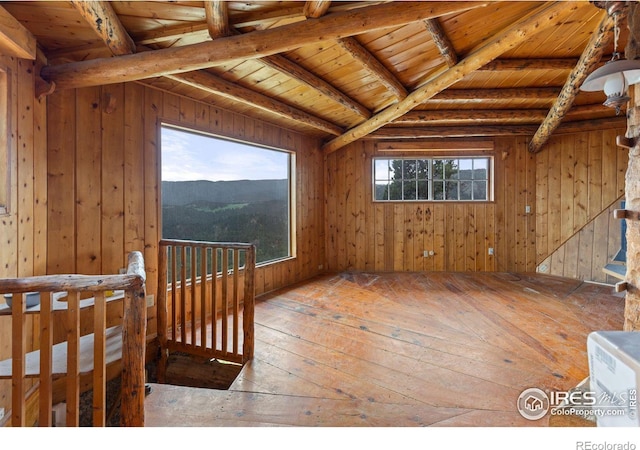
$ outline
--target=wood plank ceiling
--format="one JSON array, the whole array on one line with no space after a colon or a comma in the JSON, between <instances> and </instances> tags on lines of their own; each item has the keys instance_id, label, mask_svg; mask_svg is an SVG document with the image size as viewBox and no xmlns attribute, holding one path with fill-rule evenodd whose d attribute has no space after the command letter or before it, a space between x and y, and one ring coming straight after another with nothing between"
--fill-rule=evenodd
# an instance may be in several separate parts
<instances>
[{"instance_id":1,"label":"wood plank ceiling","mask_svg":"<svg viewBox=\"0 0 640 450\"><path fill-rule=\"evenodd\" d=\"M518 134L530 136L530 151L539 151L554 131L583 129L605 122L618 125L625 123L624 115L617 118L613 109L602 106L605 94L579 91L580 84L592 70L609 60L614 50L614 19L606 10L587 1L563 2L496 1L492 2L268 1L90 1L0 2L0 35L32 34L46 62L41 71L41 95L59 89L136 81L323 138L327 154L361 138L402 139ZM622 52L627 36L625 8L616 18L620 32L617 49ZM27 46L18 43L27 39L15 37L15 56L25 57Z\"/></svg>"}]
</instances>

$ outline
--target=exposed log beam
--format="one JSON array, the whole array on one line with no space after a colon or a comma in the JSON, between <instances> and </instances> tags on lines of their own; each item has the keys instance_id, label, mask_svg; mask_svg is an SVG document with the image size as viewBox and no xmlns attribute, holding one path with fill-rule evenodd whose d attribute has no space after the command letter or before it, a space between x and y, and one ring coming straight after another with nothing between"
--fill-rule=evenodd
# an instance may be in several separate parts
<instances>
[{"instance_id":1,"label":"exposed log beam","mask_svg":"<svg viewBox=\"0 0 640 450\"><path fill-rule=\"evenodd\" d=\"M448 67L452 67L458 63L458 56L452 43L446 34L438 19L434 18L432 19L428 19L424 21L427 30L430 34L436 46L443 57Z\"/></svg>"},{"instance_id":2,"label":"exposed log beam","mask_svg":"<svg viewBox=\"0 0 640 450\"><path fill-rule=\"evenodd\" d=\"M491 71L498 72L502 71L539 70L571 70L575 67L578 60L573 58L545 58L541 59L497 59L478 69L478 71Z\"/></svg>"},{"instance_id":3,"label":"exposed log beam","mask_svg":"<svg viewBox=\"0 0 640 450\"><path fill-rule=\"evenodd\" d=\"M549 110L543 109L509 109L501 110L491 109L485 110L463 109L445 110L440 109L436 110L414 110L395 120L390 124L395 125L410 126L423 126L433 124L447 124L451 125L456 124L471 124L475 123L480 124L490 123L519 124L530 124L535 125L540 123L546 116ZM570 112L567 114L567 118L587 114L599 112L609 113L609 109L599 104L594 105L588 105L572 108Z\"/></svg>"},{"instance_id":4,"label":"exposed log beam","mask_svg":"<svg viewBox=\"0 0 640 450\"><path fill-rule=\"evenodd\" d=\"M231 29L229 25L228 9L228 5L227 1L215 0L205 0L204 3L205 14L206 18L208 31L211 38L214 39L231 35Z\"/></svg>"},{"instance_id":5,"label":"exposed log beam","mask_svg":"<svg viewBox=\"0 0 640 450\"><path fill-rule=\"evenodd\" d=\"M299 109L228 81L222 79L204 71L195 71L187 73L166 75L166 77L184 84L249 105L294 121L305 124L333 135L340 135L343 131L341 128L330 122L324 120Z\"/></svg>"},{"instance_id":6,"label":"exposed log beam","mask_svg":"<svg viewBox=\"0 0 640 450\"><path fill-rule=\"evenodd\" d=\"M397 78L376 58L358 42L355 38L350 37L338 40L338 44L354 58L358 61L374 76L397 98L401 100L405 98L408 94L407 90Z\"/></svg>"},{"instance_id":7,"label":"exposed log beam","mask_svg":"<svg viewBox=\"0 0 640 450\"><path fill-rule=\"evenodd\" d=\"M308 18L317 18L323 16L328 10L331 5L331 1L325 0L306 0L303 10L304 15Z\"/></svg>"},{"instance_id":8,"label":"exposed log beam","mask_svg":"<svg viewBox=\"0 0 640 450\"><path fill-rule=\"evenodd\" d=\"M473 103L483 103L487 101L495 101L504 100L510 102L514 100L536 101L537 103L549 104L555 100L560 92L560 88L498 88L496 89L448 89L439 93L427 101L430 102L450 102Z\"/></svg>"},{"instance_id":9,"label":"exposed log beam","mask_svg":"<svg viewBox=\"0 0 640 450\"><path fill-rule=\"evenodd\" d=\"M616 18L604 11L604 16L600 23L597 31L592 35L577 64L568 77L559 96L532 139L529 143L529 151L533 153L540 151L543 146L560 123L573 104L580 87L585 79L595 68L600 61L606 47L612 40ZM623 9L618 14L618 19L623 19L627 11Z\"/></svg>"},{"instance_id":10,"label":"exposed log beam","mask_svg":"<svg viewBox=\"0 0 640 450\"><path fill-rule=\"evenodd\" d=\"M59 89L84 87L131 81L207 68L238 60L259 58L328 40L333 40L363 33L373 30L399 26L428 18L477 7L478 2L391 2L350 11L332 14L310 21L299 22L237 36L231 36L188 46L164 49L113 58L104 58L42 68L42 77L48 81L54 81Z\"/></svg>"},{"instance_id":11,"label":"exposed log beam","mask_svg":"<svg viewBox=\"0 0 640 450\"><path fill-rule=\"evenodd\" d=\"M109 1L96 1L72 0L71 2L81 15L90 25L109 48L114 55L125 55L135 53L136 48L135 44L122 24Z\"/></svg>"},{"instance_id":12,"label":"exposed log beam","mask_svg":"<svg viewBox=\"0 0 640 450\"><path fill-rule=\"evenodd\" d=\"M417 127L389 127L382 128L368 135L365 139L391 140L406 139L445 138L458 137L519 136L532 136L538 128L534 125L501 125L497 126L483 125L481 126L439 126ZM613 117L606 119L600 119L569 122L558 127L556 135L604 129L615 127L625 127L627 118L621 117Z\"/></svg>"},{"instance_id":13,"label":"exposed log beam","mask_svg":"<svg viewBox=\"0 0 640 450\"><path fill-rule=\"evenodd\" d=\"M516 46L533 35L565 18L569 14L577 7L572 3L554 2L537 8L518 22L509 26L491 38L479 48L472 50L468 56L453 67L439 74L407 96L404 100L388 107L365 122L352 128L342 135L330 141L323 146L323 150L328 153L335 151L361 138L391 122L460 80L470 73L483 66L508 50Z\"/></svg>"},{"instance_id":14,"label":"exposed log beam","mask_svg":"<svg viewBox=\"0 0 640 450\"><path fill-rule=\"evenodd\" d=\"M4 8L0 6L0 54L31 60L36 60L36 40L32 33L28 30Z\"/></svg>"},{"instance_id":15,"label":"exposed log beam","mask_svg":"<svg viewBox=\"0 0 640 450\"><path fill-rule=\"evenodd\" d=\"M484 125L482 126L440 126L418 127L385 127L377 130L364 137L364 139L372 139L383 140L435 138L468 137L501 136L531 136L535 131L535 125L504 125L494 126Z\"/></svg>"}]
</instances>

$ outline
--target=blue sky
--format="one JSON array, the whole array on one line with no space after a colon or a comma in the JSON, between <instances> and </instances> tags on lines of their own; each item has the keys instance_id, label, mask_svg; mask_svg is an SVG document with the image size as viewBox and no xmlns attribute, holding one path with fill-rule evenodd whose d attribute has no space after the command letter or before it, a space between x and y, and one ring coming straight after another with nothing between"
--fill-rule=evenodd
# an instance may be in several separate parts
<instances>
[{"instance_id":1,"label":"blue sky","mask_svg":"<svg viewBox=\"0 0 640 450\"><path fill-rule=\"evenodd\" d=\"M288 153L255 147L239 143L183 131L163 126L161 134L162 164L162 181L169 181L208 180L213 181L223 181L249 179L253 180L268 179L288 179Z\"/></svg>"}]
</instances>

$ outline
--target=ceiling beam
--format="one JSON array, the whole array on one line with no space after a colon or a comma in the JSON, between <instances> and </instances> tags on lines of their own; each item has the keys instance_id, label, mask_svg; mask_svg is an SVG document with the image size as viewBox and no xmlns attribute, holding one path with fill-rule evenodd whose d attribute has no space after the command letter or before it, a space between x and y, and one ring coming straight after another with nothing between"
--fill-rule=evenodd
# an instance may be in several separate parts
<instances>
[{"instance_id":1,"label":"ceiling beam","mask_svg":"<svg viewBox=\"0 0 640 450\"><path fill-rule=\"evenodd\" d=\"M325 15L331 5L331 1L327 0L306 0L303 10L304 15L308 18L317 18Z\"/></svg>"},{"instance_id":2,"label":"ceiling beam","mask_svg":"<svg viewBox=\"0 0 640 450\"><path fill-rule=\"evenodd\" d=\"M344 130L332 123L292 106L231 82L227 81L205 71L195 71L186 73L165 75L165 77L210 93L248 105L312 127L333 135L340 135Z\"/></svg>"},{"instance_id":3,"label":"ceiling beam","mask_svg":"<svg viewBox=\"0 0 640 450\"><path fill-rule=\"evenodd\" d=\"M578 60L574 58L537 58L525 59L516 58L512 59L497 59L478 69L478 71L488 71L499 72L503 71L538 70L572 70L575 66Z\"/></svg>"},{"instance_id":4,"label":"ceiling beam","mask_svg":"<svg viewBox=\"0 0 640 450\"><path fill-rule=\"evenodd\" d=\"M521 125L514 125L448 126L403 127L388 127L382 128L366 136L365 139L384 140L415 139L440 138L455 138L503 136L532 136L538 128L534 125L519 124ZM556 131L556 135L622 127L626 127L626 118L618 116L609 118L577 121L562 124Z\"/></svg>"},{"instance_id":5,"label":"ceiling beam","mask_svg":"<svg viewBox=\"0 0 640 450\"><path fill-rule=\"evenodd\" d=\"M98 1L72 0L71 2L76 9L109 48L114 55L125 55L135 53L136 49L134 42L120 21L111 4L107 1Z\"/></svg>"},{"instance_id":6,"label":"ceiling beam","mask_svg":"<svg viewBox=\"0 0 640 450\"><path fill-rule=\"evenodd\" d=\"M577 95L584 80L596 67L600 61L606 47L612 40L616 18L605 11L597 31L593 33L578 62L568 77L559 96L529 143L529 152L534 153L539 152L570 109ZM624 19L627 10L623 8L618 14L618 19Z\"/></svg>"},{"instance_id":7,"label":"ceiling beam","mask_svg":"<svg viewBox=\"0 0 640 450\"><path fill-rule=\"evenodd\" d=\"M424 21L426 28L435 44L445 61L448 67L452 67L458 63L458 56L454 48L452 43L446 34L438 19L434 18L432 19L428 19Z\"/></svg>"},{"instance_id":8,"label":"ceiling beam","mask_svg":"<svg viewBox=\"0 0 640 450\"><path fill-rule=\"evenodd\" d=\"M389 71L380 61L367 50L353 37L350 37L338 40L338 44L356 60L382 84L395 97L400 100L407 98L408 92L396 76Z\"/></svg>"},{"instance_id":9,"label":"ceiling beam","mask_svg":"<svg viewBox=\"0 0 640 450\"><path fill-rule=\"evenodd\" d=\"M324 153L331 153L369 134L406 113L460 80L470 73L483 66L508 50L515 47L533 35L562 20L576 8L574 3L554 2L544 4L525 16L518 22L509 26L482 44L479 48L472 50L468 56L454 66L436 76L410 94L403 100L388 107L368 120L352 128L342 135L326 143L323 147Z\"/></svg>"},{"instance_id":10,"label":"ceiling beam","mask_svg":"<svg viewBox=\"0 0 640 450\"><path fill-rule=\"evenodd\" d=\"M231 35L231 29L229 25L228 6L227 1L215 0L205 0L204 3L205 15L209 34L212 39L214 39Z\"/></svg>"},{"instance_id":11,"label":"ceiling beam","mask_svg":"<svg viewBox=\"0 0 640 450\"><path fill-rule=\"evenodd\" d=\"M27 29L4 8L0 6L0 54L31 60L36 60L36 51L37 45L36 40L32 33Z\"/></svg>"},{"instance_id":12,"label":"ceiling beam","mask_svg":"<svg viewBox=\"0 0 640 450\"><path fill-rule=\"evenodd\" d=\"M400 26L412 22L477 7L479 2L394 2L371 6L352 11L338 12L317 19L293 23L278 27L181 47L163 49L112 58L103 58L54 66L47 66L42 69L42 77L48 81L54 81L59 89L84 87L131 81L212 67L238 60L259 58L282 52L290 51L303 46L359 34L374 30Z\"/></svg>"},{"instance_id":13,"label":"ceiling beam","mask_svg":"<svg viewBox=\"0 0 640 450\"><path fill-rule=\"evenodd\" d=\"M453 103L457 102L462 103L482 103L488 101L498 101L503 100L511 102L516 100L541 102L547 104L554 101L560 92L560 88L550 87L542 88L505 88L483 89L448 89L441 92L429 99L424 103L440 103L449 102Z\"/></svg>"}]
</instances>

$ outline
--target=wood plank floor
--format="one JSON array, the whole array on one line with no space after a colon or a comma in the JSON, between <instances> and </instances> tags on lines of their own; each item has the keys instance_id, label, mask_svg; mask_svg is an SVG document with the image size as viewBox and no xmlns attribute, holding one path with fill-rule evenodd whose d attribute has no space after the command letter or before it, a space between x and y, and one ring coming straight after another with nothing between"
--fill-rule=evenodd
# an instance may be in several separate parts
<instances>
[{"instance_id":1,"label":"wood plank floor","mask_svg":"<svg viewBox=\"0 0 640 450\"><path fill-rule=\"evenodd\" d=\"M593 330L622 330L624 298L613 294L612 287L538 274L486 273L346 273L324 276L261 298L256 307L256 357L246 365L228 391L222 391L154 384L146 402L146 426L321 426L344 427L371 426L547 426L549 417L534 422L523 419L515 408L518 395L526 388L535 387L545 390L568 390L588 376L586 337Z\"/></svg>"}]
</instances>

